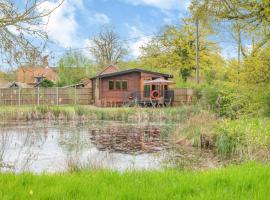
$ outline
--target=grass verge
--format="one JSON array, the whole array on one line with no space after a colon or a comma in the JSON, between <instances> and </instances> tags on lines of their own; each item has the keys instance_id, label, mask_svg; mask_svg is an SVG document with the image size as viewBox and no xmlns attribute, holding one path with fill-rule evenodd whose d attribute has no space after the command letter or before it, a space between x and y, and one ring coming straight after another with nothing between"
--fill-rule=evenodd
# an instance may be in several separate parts
<instances>
[{"instance_id":1,"label":"grass verge","mask_svg":"<svg viewBox=\"0 0 270 200\"><path fill-rule=\"evenodd\" d=\"M0 174L0 199L89 199L149 199L220 199L218 200L227 199L269 199L270 191L269 192L270 180L270 166L253 163L249 163L241 166L231 166L223 169L208 171L196 172L170 171L172 170L162 171L139 171L121 173L110 171L87 171L75 173L69 173L49 175L45 174L41 175L25 174L16 175L14 174Z\"/></svg>"}]
</instances>

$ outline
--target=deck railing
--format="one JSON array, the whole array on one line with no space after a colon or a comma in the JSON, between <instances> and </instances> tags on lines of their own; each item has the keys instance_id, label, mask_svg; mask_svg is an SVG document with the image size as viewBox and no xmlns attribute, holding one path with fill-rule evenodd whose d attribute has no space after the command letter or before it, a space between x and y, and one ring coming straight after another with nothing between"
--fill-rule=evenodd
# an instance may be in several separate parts
<instances>
[{"instance_id":1,"label":"deck railing","mask_svg":"<svg viewBox=\"0 0 270 200\"><path fill-rule=\"evenodd\" d=\"M126 93L123 96L123 103L126 104L131 105L135 104L146 105L152 105L163 104L168 105L172 104L174 97L174 91L172 90L165 90L163 95L162 93L158 98L152 98L149 91L137 91Z\"/></svg>"}]
</instances>

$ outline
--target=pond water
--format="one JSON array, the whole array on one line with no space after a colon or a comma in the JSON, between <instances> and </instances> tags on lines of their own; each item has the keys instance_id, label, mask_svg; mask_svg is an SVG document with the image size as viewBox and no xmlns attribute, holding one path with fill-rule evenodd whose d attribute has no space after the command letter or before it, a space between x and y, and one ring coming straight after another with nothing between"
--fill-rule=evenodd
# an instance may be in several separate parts
<instances>
[{"instance_id":1,"label":"pond water","mask_svg":"<svg viewBox=\"0 0 270 200\"><path fill-rule=\"evenodd\" d=\"M163 166L164 154L169 147L168 142L168 135L173 125L159 124L129 124L118 122L106 122L96 121L85 123L74 123L76 122L60 123L44 121L40 122L22 123L11 123L0 126L0 171L13 171L17 172L28 171L37 173L46 172L53 172L70 170L77 166L89 168L106 168L119 170L121 171L129 169L157 169Z\"/></svg>"}]
</instances>

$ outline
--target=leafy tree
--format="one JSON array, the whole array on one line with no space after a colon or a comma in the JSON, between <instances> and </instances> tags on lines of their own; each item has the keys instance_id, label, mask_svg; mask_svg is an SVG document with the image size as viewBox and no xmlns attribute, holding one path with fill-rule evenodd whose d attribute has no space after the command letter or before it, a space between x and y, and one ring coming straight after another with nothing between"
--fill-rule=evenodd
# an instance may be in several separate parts
<instances>
[{"instance_id":1,"label":"leafy tree","mask_svg":"<svg viewBox=\"0 0 270 200\"><path fill-rule=\"evenodd\" d=\"M16 77L15 72L16 71L12 71L6 72L0 71L0 79L2 79L8 81L14 81L15 79L15 75Z\"/></svg>"},{"instance_id":2,"label":"leafy tree","mask_svg":"<svg viewBox=\"0 0 270 200\"><path fill-rule=\"evenodd\" d=\"M166 26L163 30L160 35L152 39L148 45L142 47L142 51L143 53L141 58L142 62L146 65L156 69L165 68L171 73L173 73L184 80L188 79L188 76L193 74L195 70L195 44L196 40L195 35L195 27L191 24L191 20L187 19L183 21L183 25L179 28L174 26ZM203 30L200 35L199 56L201 69L209 69L222 67L222 58L219 54L219 47L213 42L207 39L207 35L209 34L209 30ZM213 65L217 63L221 64L218 67Z\"/></svg>"},{"instance_id":3,"label":"leafy tree","mask_svg":"<svg viewBox=\"0 0 270 200\"><path fill-rule=\"evenodd\" d=\"M69 50L63 56L59 61L58 66L58 74L59 80L57 84L59 86L69 85L79 83L83 81L83 79L89 78L95 74L96 73L96 69L92 64L91 60L89 59L81 53L75 51Z\"/></svg>"},{"instance_id":4,"label":"leafy tree","mask_svg":"<svg viewBox=\"0 0 270 200\"><path fill-rule=\"evenodd\" d=\"M254 38L254 47L252 50L252 54L256 53L258 50L268 44L270 40L270 1L266 0L226 0L222 1L218 0L193 0L191 4L190 9L194 16L199 16L199 18L206 19L206 22L209 18L213 17L220 22L231 22L235 25L241 26L242 32L246 32L250 34L250 36ZM244 51L241 52L244 53Z\"/></svg>"},{"instance_id":5,"label":"leafy tree","mask_svg":"<svg viewBox=\"0 0 270 200\"><path fill-rule=\"evenodd\" d=\"M251 56L245 59L241 68L239 72L239 76L240 80L244 81L244 83L253 84L266 84L270 83L270 47L268 46L267 48L262 50L254 55Z\"/></svg>"}]
</instances>

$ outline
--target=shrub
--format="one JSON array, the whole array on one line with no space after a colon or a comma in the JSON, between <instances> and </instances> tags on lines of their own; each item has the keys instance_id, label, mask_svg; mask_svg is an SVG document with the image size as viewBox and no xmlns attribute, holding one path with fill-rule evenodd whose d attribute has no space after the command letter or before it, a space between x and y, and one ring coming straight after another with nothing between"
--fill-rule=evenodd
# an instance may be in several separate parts
<instances>
[{"instance_id":1,"label":"shrub","mask_svg":"<svg viewBox=\"0 0 270 200\"><path fill-rule=\"evenodd\" d=\"M216 143L217 151L220 155L224 156L228 156L237 155L238 159L247 158L253 159L263 154L268 154L269 143L270 135L270 123L269 119L251 118L243 118L236 120L226 120L219 124L216 131ZM268 159L262 155L263 159Z\"/></svg>"},{"instance_id":2,"label":"shrub","mask_svg":"<svg viewBox=\"0 0 270 200\"><path fill-rule=\"evenodd\" d=\"M49 87L53 87L54 86L54 82L53 82L50 80L46 79L44 80L40 83L40 87L46 87L44 88Z\"/></svg>"},{"instance_id":3,"label":"shrub","mask_svg":"<svg viewBox=\"0 0 270 200\"><path fill-rule=\"evenodd\" d=\"M264 99L265 109L265 114L268 116L270 116L270 91L268 92L267 92L263 99Z\"/></svg>"}]
</instances>

